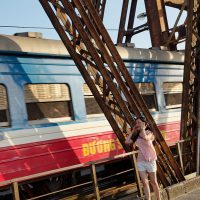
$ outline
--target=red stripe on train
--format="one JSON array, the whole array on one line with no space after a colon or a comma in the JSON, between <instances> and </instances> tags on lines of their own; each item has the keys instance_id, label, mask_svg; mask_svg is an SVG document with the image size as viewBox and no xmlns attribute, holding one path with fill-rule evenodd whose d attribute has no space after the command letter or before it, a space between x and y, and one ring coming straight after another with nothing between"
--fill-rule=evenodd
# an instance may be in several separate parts
<instances>
[{"instance_id":1,"label":"red stripe on train","mask_svg":"<svg viewBox=\"0 0 200 200\"><path fill-rule=\"evenodd\" d=\"M103 132L105 133L92 134L73 137L68 138L64 139L59 139L33 143L14 146L15 147L6 147L0 149L0 181L9 180L15 178L29 175L46 171L64 167L77 164L101 159L120 154L124 152L116 137L116 135L112 132ZM180 123L171 123L169 124L163 124L159 126L168 144L171 145L178 141L180 136L179 137Z\"/></svg>"}]
</instances>

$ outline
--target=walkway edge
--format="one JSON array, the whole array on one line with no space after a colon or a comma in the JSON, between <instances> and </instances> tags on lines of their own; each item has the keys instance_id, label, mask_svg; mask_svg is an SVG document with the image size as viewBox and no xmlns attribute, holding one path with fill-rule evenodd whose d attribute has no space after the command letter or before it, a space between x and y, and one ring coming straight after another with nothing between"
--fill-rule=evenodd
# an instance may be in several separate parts
<instances>
[{"instance_id":1,"label":"walkway edge","mask_svg":"<svg viewBox=\"0 0 200 200\"><path fill-rule=\"evenodd\" d=\"M200 176L197 176L197 177L181 182L177 184L175 184L172 186L170 186L166 188L162 191L162 196L163 200L172 200L183 195L188 193L194 190L196 190L200 188Z\"/></svg>"}]
</instances>

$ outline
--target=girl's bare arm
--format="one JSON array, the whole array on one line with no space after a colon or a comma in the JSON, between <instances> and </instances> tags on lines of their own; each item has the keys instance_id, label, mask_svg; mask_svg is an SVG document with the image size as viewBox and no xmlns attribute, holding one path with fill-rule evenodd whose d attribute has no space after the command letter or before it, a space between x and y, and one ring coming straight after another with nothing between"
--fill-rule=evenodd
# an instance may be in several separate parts
<instances>
[{"instance_id":1,"label":"girl's bare arm","mask_svg":"<svg viewBox=\"0 0 200 200\"><path fill-rule=\"evenodd\" d=\"M146 140L152 140L152 142L155 138L152 132L150 131L146 131L145 129L141 129L139 136Z\"/></svg>"},{"instance_id":2,"label":"girl's bare arm","mask_svg":"<svg viewBox=\"0 0 200 200\"><path fill-rule=\"evenodd\" d=\"M127 137L125 141L125 144L129 145L133 143L133 140L131 139L133 135L134 131L134 127L133 129L129 135Z\"/></svg>"}]
</instances>

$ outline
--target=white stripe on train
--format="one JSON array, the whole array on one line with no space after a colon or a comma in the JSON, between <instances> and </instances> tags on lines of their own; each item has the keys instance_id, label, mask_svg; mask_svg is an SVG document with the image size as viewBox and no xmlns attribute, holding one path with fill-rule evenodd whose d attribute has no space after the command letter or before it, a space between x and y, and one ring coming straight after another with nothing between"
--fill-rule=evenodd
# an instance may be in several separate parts
<instances>
[{"instance_id":1,"label":"white stripe on train","mask_svg":"<svg viewBox=\"0 0 200 200\"><path fill-rule=\"evenodd\" d=\"M44 127L29 129L25 129L1 132L0 148L31 143L36 142L41 142L49 140L61 139L74 137L87 135L92 134L101 134L112 131L112 129L109 124L106 120L102 120L100 121L86 122L82 123L78 123L66 125L54 126ZM155 120L159 125L171 123L180 121L180 112L175 112L177 113L173 113L159 114L155 116Z\"/></svg>"}]
</instances>

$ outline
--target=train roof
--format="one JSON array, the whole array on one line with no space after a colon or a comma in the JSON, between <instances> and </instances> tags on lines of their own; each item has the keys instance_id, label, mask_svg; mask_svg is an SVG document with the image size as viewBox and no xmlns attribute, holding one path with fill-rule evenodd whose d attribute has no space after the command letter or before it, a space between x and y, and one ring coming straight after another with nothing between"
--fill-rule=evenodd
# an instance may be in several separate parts
<instances>
[{"instance_id":1,"label":"train roof","mask_svg":"<svg viewBox=\"0 0 200 200\"><path fill-rule=\"evenodd\" d=\"M63 56L69 56L69 54L62 42L59 40L54 40L39 38L34 38L19 36L4 35L0 35L0 51L13 52L35 53L40 54L45 54ZM160 50L146 49L142 49L130 47L127 47L117 46L117 49L123 59L130 60L134 60L143 61L148 60L155 61L160 62L158 61L167 62L176 62L180 63L184 62L184 53L182 52L176 52Z\"/></svg>"}]
</instances>

